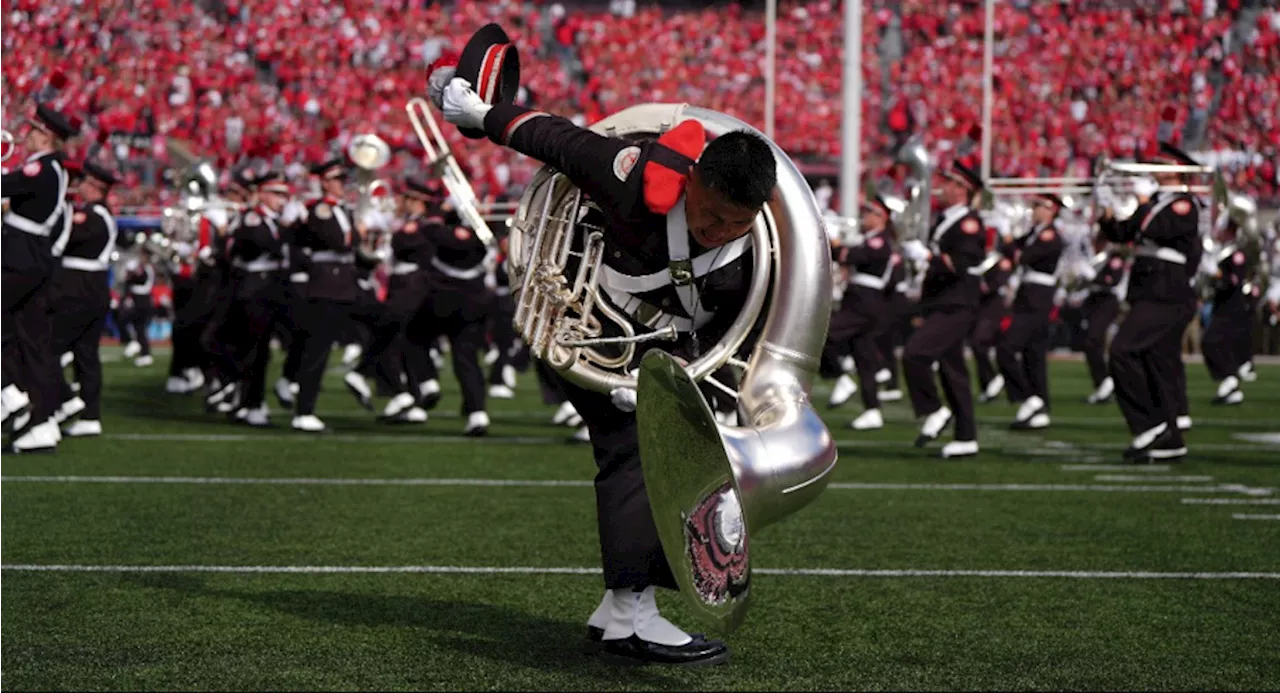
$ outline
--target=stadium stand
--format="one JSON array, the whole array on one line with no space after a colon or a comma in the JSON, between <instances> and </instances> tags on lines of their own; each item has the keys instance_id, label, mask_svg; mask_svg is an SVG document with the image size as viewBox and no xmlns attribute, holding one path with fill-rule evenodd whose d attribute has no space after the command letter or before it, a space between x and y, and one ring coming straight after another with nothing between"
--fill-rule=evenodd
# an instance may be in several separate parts
<instances>
[{"instance_id":1,"label":"stadium stand","mask_svg":"<svg viewBox=\"0 0 1280 693\"><path fill-rule=\"evenodd\" d=\"M426 66L444 50L458 50L473 27L497 20L513 33L522 53L527 102L590 123L635 101L684 100L734 114L763 126L763 19L757 7L674 8L616 0L607 7L465 0L447 5L378 0L264 2L260 0L207 0L197 3L85 0L79 4L16 0L5 16L3 76L6 122L21 115L36 98L51 99L86 117L87 132L74 155L90 149L127 173L119 203L155 205L163 202L164 137L184 139L223 165L260 158L302 176L306 165L340 149L354 133L377 132L397 150L396 169L415 168L422 151L402 111L405 99L422 91ZM1032 3L1021 0L997 5L994 169L1005 175L1071 175L1084 173L1099 154L1121 158L1145 151L1164 133L1226 167L1236 188L1267 202L1279 201L1280 99L1280 11L1240 0L1165 2L1086 0ZM904 0L869 3L864 25L864 159L873 175L886 175L893 146L910 132L921 131L942 159L974 146L981 116L982 3ZM841 6L822 0L781 5L779 27L777 141L816 176L835 173L840 152ZM532 164L486 143L465 142L461 157L481 195L511 194L533 174Z\"/></svg>"}]
</instances>

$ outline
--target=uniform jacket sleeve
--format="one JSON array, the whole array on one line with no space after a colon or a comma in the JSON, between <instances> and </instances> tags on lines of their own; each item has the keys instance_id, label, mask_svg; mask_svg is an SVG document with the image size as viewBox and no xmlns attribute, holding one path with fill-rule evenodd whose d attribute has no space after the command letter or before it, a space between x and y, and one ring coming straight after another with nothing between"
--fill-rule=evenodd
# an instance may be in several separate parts
<instances>
[{"instance_id":1,"label":"uniform jacket sleeve","mask_svg":"<svg viewBox=\"0 0 1280 693\"><path fill-rule=\"evenodd\" d=\"M485 119L485 130L491 140L549 165L563 173L578 187L612 214L626 216L642 196L642 169L650 144L643 145L623 139L607 137L576 125L568 119L510 104L499 104L490 110ZM640 147L635 160L624 166L625 148Z\"/></svg>"}]
</instances>

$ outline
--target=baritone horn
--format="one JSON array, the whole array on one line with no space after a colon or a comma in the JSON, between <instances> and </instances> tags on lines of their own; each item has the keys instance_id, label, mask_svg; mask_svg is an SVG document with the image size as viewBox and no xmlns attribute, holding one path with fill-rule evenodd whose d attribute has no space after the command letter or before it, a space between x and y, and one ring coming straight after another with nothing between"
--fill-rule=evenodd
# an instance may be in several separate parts
<instances>
[{"instance_id":1,"label":"baritone horn","mask_svg":"<svg viewBox=\"0 0 1280 693\"><path fill-rule=\"evenodd\" d=\"M723 338L687 365L656 348L641 357L637 376L630 373L638 341L676 338L677 322L661 312L643 321L641 309L633 317L651 331L638 333L619 301L611 270L604 266L604 228L591 222L601 216L565 176L548 165L539 170L521 198L510 232L508 272L517 297L516 327L535 355L578 386L605 394L618 387L636 388L638 437L643 474L658 535L686 603L701 622L716 630L731 631L743 621L752 591L751 542L763 528L801 509L824 491L838 458L834 440L808 398L830 320L832 285L830 248L812 190L789 157L770 141L779 171L775 199L761 211L750 232L751 282L744 305ZM683 104L647 104L630 107L591 126L594 132L633 140L653 137L687 120L698 120L712 138L736 130L755 130L735 117ZM719 425L698 384L715 386L736 399L740 426ZM719 382L710 375L726 364L742 372L736 388ZM746 362L735 357L763 318L763 326Z\"/></svg>"},{"instance_id":2,"label":"baritone horn","mask_svg":"<svg viewBox=\"0 0 1280 693\"><path fill-rule=\"evenodd\" d=\"M405 108L410 121L426 152L429 165L439 173L446 188L457 206L459 215L464 222L486 246L493 247L494 235L480 211L478 198L454 156L426 100L416 97L407 102Z\"/></svg>"}]
</instances>

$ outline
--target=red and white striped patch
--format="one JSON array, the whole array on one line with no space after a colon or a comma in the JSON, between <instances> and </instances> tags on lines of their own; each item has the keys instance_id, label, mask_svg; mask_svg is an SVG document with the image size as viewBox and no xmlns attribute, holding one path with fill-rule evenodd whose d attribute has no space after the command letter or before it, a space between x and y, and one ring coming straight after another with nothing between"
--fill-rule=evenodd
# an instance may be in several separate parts
<instances>
[{"instance_id":1,"label":"red and white striped patch","mask_svg":"<svg viewBox=\"0 0 1280 693\"><path fill-rule=\"evenodd\" d=\"M506 127L502 137L504 144L509 144L511 138L516 130L522 125L537 117L545 116L549 114L539 111L529 111L513 119Z\"/></svg>"},{"instance_id":2,"label":"red and white striped patch","mask_svg":"<svg viewBox=\"0 0 1280 693\"><path fill-rule=\"evenodd\" d=\"M510 44L494 44L488 48L482 61L480 72L478 78L477 93L486 104L492 105L496 96L498 83L501 75L503 62Z\"/></svg>"}]
</instances>

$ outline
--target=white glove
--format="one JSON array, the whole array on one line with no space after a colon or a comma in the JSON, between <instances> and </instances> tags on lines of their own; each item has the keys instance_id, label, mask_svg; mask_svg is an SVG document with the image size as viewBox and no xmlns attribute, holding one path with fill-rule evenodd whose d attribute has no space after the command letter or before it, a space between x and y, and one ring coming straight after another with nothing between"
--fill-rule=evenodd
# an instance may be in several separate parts
<instances>
[{"instance_id":1,"label":"white glove","mask_svg":"<svg viewBox=\"0 0 1280 693\"><path fill-rule=\"evenodd\" d=\"M434 70L428 79L427 90L428 100L439 109L443 111L443 94L447 86L453 79L456 72L456 66L443 66Z\"/></svg>"},{"instance_id":2,"label":"white glove","mask_svg":"<svg viewBox=\"0 0 1280 693\"><path fill-rule=\"evenodd\" d=\"M1103 185L1093 190L1098 207L1105 209L1113 209L1116 202L1114 193L1110 186Z\"/></svg>"},{"instance_id":3,"label":"white glove","mask_svg":"<svg viewBox=\"0 0 1280 693\"><path fill-rule=\"evenodd\" d=\"M281 222L286 225L290 225L296 222L302 221L306 221L308 216L306 206L297 200L291 200L284 208L281 215Z\"/></svg>"},{"instance_id":4,"label":"white glove","mask_svg":"<svg viewBox=\"0 0 1280 693\"><path fill-rule=\"evenodd\" d=\"M920 262L927 261L930 252L921 240L913 239L903 243L902 248L903 255L913 262Z\"/></svg>"},{"instance_id":5,"label":"white glove","mask_svg":"<svg viewBox=\"0 0 1280 693\"><path fill-rule=\"evenodd\" d=\"M634 412L636 408L637 396L637 390L629 388L615 388L610 392L610 396L615 407L624 412Z\"/></svg>"},{"instance_id":6,"label":"white glove","mask_svg":"<svg viewBox=\"0 0 1280 693\"><path fill-rule=\"evenodd\" d=\"M443 93L441 109L446 120L460 127L483 130L485 116L492 107L484 102L472 88L470 83L463 78L454 77L449 83Z\"/></svg>"},{"instance_id":7,"label":"white glove","mask_svg":"<svg viewBox=\"0 0 1280 693\"><path fill-rule=\"evenodd\" d=\"M1153 179L1147 176L1136 177L1133 183L1133 192L1140 198L1149 198L1156 193L1159 187L1158 183Z\"/></svg>"}]
</instances>

